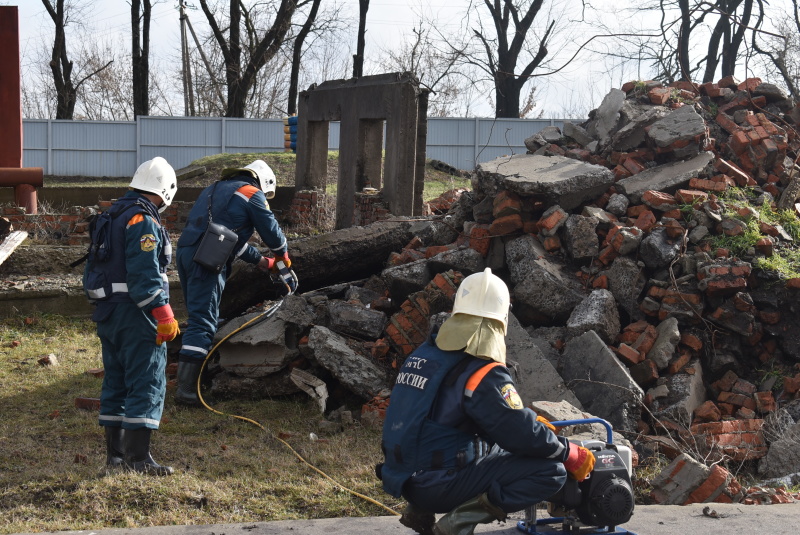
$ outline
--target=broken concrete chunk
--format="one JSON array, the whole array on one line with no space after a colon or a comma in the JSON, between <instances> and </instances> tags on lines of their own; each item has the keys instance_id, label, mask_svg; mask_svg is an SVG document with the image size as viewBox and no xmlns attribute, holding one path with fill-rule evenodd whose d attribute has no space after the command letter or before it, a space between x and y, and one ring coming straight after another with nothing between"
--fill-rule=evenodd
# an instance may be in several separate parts
<instances>
[{"instance_id":1,"label":"broken concrete chunk","mask_svg":"<svg viewBox=\"0 0 800 535\"><path fill-rule=\"evenodd\" d=\"M371 360L358 354L349 347L345 338L322 326L313 326L309 335L308 347L312 351L313 357L319 364L330 372L343 386L364 399L370 399L382 390L391 387L387 384L385 372Z\"/></svg>"},{"instance_id":2,"label":"broken concrete chunk","mask_svg":"<svg viewBox=\"0 0 800 535\"><path fill-rule=\"evenodd\" d=\"M616 187L626 194L632 204L640 204L645 191L651 190L673 192L683 185L688 183L691 178L698 177L705 169L707 165L713 161L714 157L711 152L702 152L690 160L673 162L645 170L630 177L624 178L616 183Z\"/></svg>"},{"instance_id":3,"label":"broken concrete chunk","mask_svg":"<svg viewBox=\"0 0 800 535\"><path fill-rule=\"evenodd\" d=\"M644 393L641 388L633 379L627 369L594 331L589 331L568 342L563 353L561 375L568 387L572 390L583 405L584 409L608 421L619 431L636 431L641 412L641 403Z\"/></svg>"},{"instance_id":4,"label":"broken concrete chunk","mask_svg":"<svg viewBox=\"0 0 800 535\"><path fill-rule=\"evenodd\" d=\"M580 403L573 393L567 388L555 368L539 349L532 338L522 327L519 322L513 314L509 314L508 329L506 340L506 359L508 367L511 371L516 383L519 395L526 404L531 401L536 400L558 401L565 400L580 408Z\"/></svg>"},{"instance_id":5,"label":"broken concrete chunk","mask_svg":"<svg viewBox=\"0 0 800 535\"><path fill-rule=\"evenodd\" d=\"M613 343L620 331L620 320L616 302L612 293L604 289L598 289L593 291L579 304L574 309L567 322L567 338L572 338L592 329L608 344Z\"/></svg>"},{"instance_id":6,"label":"broken concrete chunk","mask_svg":"<svg viewBox=\"0 0 800 535\"><path fill-rule=\"evenodd\" d=\"M286 326L283 320L274 316L263 321L254 323L231 337L219 346L218 351L220 357L219 364L224 370L239 376L253 378L263 377L281 370L295 355L287 350L285 336ZM215 340L221 340L248 321L257 317L259 313L254 313L236 318L227 323L216 335Z\"/></svg>"},{"instance_id":7,"label":"broken concrete chunk","mask_svg":"<svg viewBox=\"0 0 800 535\"><path fill-rule=\"evenodd\" d=\"M558 204L567 210L575 208L585 201L591 200L602 194L614 181L613 173L607 168L561 156L515 155L511 157L503 157L478 165L478 175L488 175L500 182L509 190L524 196L540 195L545 197L550 204Z\"/></svg>"},{"instance_id":8,"label":"broken concrete chunk","mask_svg":"<svg viewBox=\"0 0 800 535\"><path fill-rule=\"evenodd\" d=\"M387 322L387 316L382 312L370 309L360 305L338 300L330 300L327 305L329 312L329 328L334 331L345 335L368 340L375 340L380 337Z\"/></svg>"}]
</instances>

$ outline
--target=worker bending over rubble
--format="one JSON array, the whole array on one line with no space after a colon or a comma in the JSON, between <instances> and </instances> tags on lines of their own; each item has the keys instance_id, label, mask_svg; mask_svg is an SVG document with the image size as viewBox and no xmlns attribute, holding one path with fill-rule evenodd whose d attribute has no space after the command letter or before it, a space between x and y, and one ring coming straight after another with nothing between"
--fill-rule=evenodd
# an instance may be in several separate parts
<instances>
[{"instance_id":1,"label":"worker bending over rubble","mask_svg":"<svg viewBox=\"0 0 800 535\"><path fill-rule=\"evenodd\" d=\"M100 401L99 424L104 427L107 448L106 473L121 468L152 475L171 475L174 469L158 464L152 457L150 451L151 431L159 428L166 390L166 342L172 341L180 331L169 302L169 288L166 271L173 255L169 236L161 223L159 214L171 204L177 190L176 173L164 158L158 157L141 164L132 178L129 191L93 222L90 228L92 240L83 277L85 293L95 305L92 318L97 324L97 332L101 341L104 372Z\"/></svg>"},{"instance_id":2,"label":"worker bending over rubble","mask_svg":"<svg viewBox=\"0 0 800 535\"><path fill-rule=\"evenodd\" d=\"M242 168L225 169L220 180L202 191L189 214L187 223L177 243L176 264L189 315L188 324L183 335L179 357L177 389L175 399L178 403L195 406L200 404L197 389L197 384L203 361L212 347L212 342L218 327L219 304L232 263L235 258L257 265L264 272L277 270L276 261L282 261L287 269L292 265L287 250L287 241L266 200L275 196L276 180L272 170L263 160L257 160ZM253 246L247 243L256 229L260 236L275 257L265 257Z\"/></svg>"},{"instance_id":3,"label":"worker bending over rubble","mask_svg":"<svg viewBox=\"0 0 800 535\"><path fill-rule=\"evenodd\" d=\"M452 314L435 333L405 360L392 391L383 429L384 463L376 469L386 491L393 496L406 498L408 505L400 519L402 524L422 534L451 535L471 535L477 524L506 519L507 514L546 500L561 489L568 475L580 481L593 469L595 458L590 451L555 434L555 428L532 410L524 407L507 366L505 341L510 303L509 291L504 282L487 268L484 272L467 276L458 288ZM436 522L433 513L447 513Z\"/></svg>"}]
</instances>

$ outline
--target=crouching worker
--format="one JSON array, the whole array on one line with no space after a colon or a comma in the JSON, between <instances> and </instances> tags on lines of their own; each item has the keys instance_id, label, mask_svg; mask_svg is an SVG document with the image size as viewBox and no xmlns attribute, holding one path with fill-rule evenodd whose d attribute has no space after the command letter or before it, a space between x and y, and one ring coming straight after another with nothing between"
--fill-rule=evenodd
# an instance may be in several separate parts
<instances>
[{"instance_id":1,"label":"crouching worker","mask_svg":"<svg viewBox=\"0 0 800 535\"><path fill-rule=\"evenodd\" d=\"M582 481L593 467L595 459L590 451L556 435L547 421L522 404L509 371L505 366L505 341L510 301L507 285L488 268L484 272L467 276L458 288L452 314L430 338L408 357L401 368L392 391L383 429L382 447L385 461L378 469L385 491L396 497L404 497L409 504L399 521L421 534L452 535L471 535L477 524L506 519L506 515L545 500L557 493L569 476ZM447 513L436 522L433 513Z\"/></svg>"},{"instance_id":2,"label":"crouching worker","mask_svg":"<svg viewBox=\"0 0 800 535\"><path fill-rule=\"evenodd\" d=\"M166 388L165 370L167 359L165 342L172 341L180 331L169 302L169 288L166 272L172 253L169 235L161 223L160 213L170 205L177 190L176 176L172 167L161 156L140 164L130 183L130 190L92 223L90 228L92 243L87 254L83 280L86 294L95 305L93 316L101 342L104 373L100 402L99 424L104 427L107 448L106 473L121 468L152 475L171 475L174 469L158 464L152 457L150 451L151 430L158 429L163 411Z\"/></svg>"}]
</instances>

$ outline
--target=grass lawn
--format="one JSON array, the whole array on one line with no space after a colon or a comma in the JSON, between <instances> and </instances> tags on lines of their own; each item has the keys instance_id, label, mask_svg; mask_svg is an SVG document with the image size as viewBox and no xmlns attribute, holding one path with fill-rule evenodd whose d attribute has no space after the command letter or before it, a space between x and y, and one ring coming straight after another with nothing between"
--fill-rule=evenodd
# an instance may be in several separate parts
<instances>
[{"instance_id":1,"label":"grass lawn","mask_svg":"<svg viewBox=\"0 0 800 535\"><path fill-rule=\"evenodd\" d=\"M75 397L99 398L102 380L85 372L102 366L100 346L92 321L45 315L26 318L12 318L0 321L0 402L3 408L0 433L0 533L6 533L262 521L311 518L388 515L387 507L398 511L404 504L382 492L373 467L380 459L380 429L353 424L340 433L326 436L315 425L322 417L315 404L303 395L270 400L208 400L216 410L250 418L265 428L206 410L175 406L169 389L161 429L153 434L152 451L155 459L176 469L172 477L158 478L126 473L99 476L105 461L105 446L97 412L75 408ZM377 504L350 494L306 465L280 440L284 440L302 457L345 487L376 500ZM59 360L56 366L42 366L38 359L51 353ZM320 440L311 440L310 433L319 434Z\"/></svg>"},{"instance_id":2,"label":"grass lawn","mask_svg":"<svg viewBox=\"0 0 800 535\"><path fill-rule=\"evenodd\" d=\"M295 172L295 153L271 152L269 153L226 153L200 158L189 165L205 166L206 170L204 174L190 178L179 180L179 187L207 186L219 178L223 169L231 167L242 167L257 159L263 159L274 170L279 185L293 185ZM470 188L470 179L451 175L433 168L428 162L425 168L425 188L423 194L425 202L435 198L444 192L456 188ZM95 187L99 186L126 187L131 179L127 177L63 177L45 176L45 187ZM329 151L327 177L328 193L335 192L338 173L338 151Z\"/></svg>"}]
</instances>

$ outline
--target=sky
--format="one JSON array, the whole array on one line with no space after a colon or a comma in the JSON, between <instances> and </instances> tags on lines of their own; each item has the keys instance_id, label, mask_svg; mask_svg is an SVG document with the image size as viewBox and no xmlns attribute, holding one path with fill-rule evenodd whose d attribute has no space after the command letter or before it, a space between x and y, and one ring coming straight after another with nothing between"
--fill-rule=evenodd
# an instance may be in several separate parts
<instances>
[{"instance_id":1,"label":"sky","mask_svg":"<svg viewBox=\"0 0 800 535\"><path fill-rule=\"evenodd\" d=\"M535 79L538 109L545 111L545 117L562 118L570 108L581 107L587 112L598 105L612 87L620 87L624 82L646 77L646 73L633 71L629 68L614 67L603 61L599 61L584 50L573 63L556 75ZM368 59L377 55L381 49L396 47L411 31L422 13L436 22L437 29L448 36L464 31L460 15L470 0L371 0L367 19L366 54ZM90 5L82 21L98 38L111 40L127 48L130 28L130 9L127 0L72 0L77 3ZM151 51L155 60L178 66L180 46L180 26L177 0L154 0L151 36ZM18 5L20 12L21 44L23 63L28 52L52 40L53 25L40 0L0 0L0 5ZM579 20L585 15L603 17L610 21L625 19L627 29L633 31L647 25L647 21L636 18L635 13L623 9L635 4L621 3L617 0L595 0L583 3L599 9L591 13L577 9L583 4L575 0L564 0L565 9L556 15L570 21ZM551 43L549 56L557 67L591 34L592 26L583 24L584 33L574 33ZM197 0L190 2L196 8L187 11L197 34L205 33L208 26ZM337 0L355 25L358 19L358 0ZM492 116L494 111L486 104L474 110L477 115ZM610 40L592 42L592 48L601 49L609 44ZM483 9L481 0L477 0L479 9ZM323 6L333 1L325 0ZM780 4L786 0L774 0Z\"/></svg>"}]
</instances>

